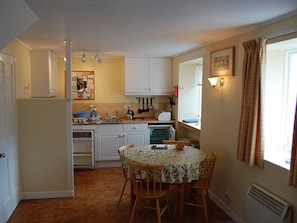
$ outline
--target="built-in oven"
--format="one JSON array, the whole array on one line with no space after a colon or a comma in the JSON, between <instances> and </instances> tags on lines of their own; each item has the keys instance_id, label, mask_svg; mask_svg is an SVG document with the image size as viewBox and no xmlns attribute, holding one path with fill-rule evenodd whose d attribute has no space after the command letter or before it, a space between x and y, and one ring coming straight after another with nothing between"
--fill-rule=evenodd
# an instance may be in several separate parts
<instances>
[{"instance_id":1,"label":"built-in oven","mask_svg":"<svg viewBox=\"0 0 297 223\"><path fill-rule=\"evenodd\" d=\"M79 130L81 129L76 129L74 130L73 131L73 159L74 167L75 169L90 168L95 168L94 149L94 141L95 139L94 134L94 130L85 129Z\"/></svg>"},{"instance_id":2,"label":"built-in oven","mask_svg":"<svg viewBox=\"0 0 297 223\"><path fill-rule=\"evenodd\" d=\"M159 123L161 124L150 124L148 125L149 129L150 144L162 144L162 141L165 140L175 140L175 130L173 124L165 124Z\"/></svg>"}]
</instances>

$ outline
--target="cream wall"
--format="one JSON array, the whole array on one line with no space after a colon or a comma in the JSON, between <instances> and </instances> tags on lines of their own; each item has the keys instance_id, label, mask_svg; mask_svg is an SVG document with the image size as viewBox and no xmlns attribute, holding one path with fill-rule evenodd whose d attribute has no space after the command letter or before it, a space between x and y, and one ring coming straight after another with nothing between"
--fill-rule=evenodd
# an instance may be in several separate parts
<instances>
[{"instance_id":1,"label":"cream wall","mask_svg":"<svg viewBox=\"0 0 297 223\"><path fill-rule=\"evenodd\" d=\"M16 97L19 98L30 98L31 96L31 92L30 88L31 82L31 78L30 57L30 51L27 47L20 43L16 41L12 41L6 48L12 52L16 57L16 87ZM26 91L25 86L27 84L29 84L28 88Z\"/></svg>"},{"instance_id":2,"label":"cream wall","mask_svg":"<svg viewBox=\"0 0 297 223\"><path fill-rule=\"evenodd\" d=\"M125 103L131 105L131 109L136 112L138 109L138 101L135 96L125 96L125 65L124 58L122 57L104 58L103 63L98 63L93 57L87 58L87 63L82 63L80 57L74 57L72 60L72 70L86 70L95 71L95 100L74 100L72 104L73 111L87 110L90 104L96 106L99 112L99 115L103 115L107 112L113 116L117 110L120 116L124 116L127 111L124 107ZM60 57L58 60L58 92L57 97L65 97L65 64L64 59ZM153 116L157 110L166 110L169 101L168 97L164 96L158 97L154 96L154 103L156 110L151 111L139 114L136 113L136 116Z\"/></svg>"},{"instance_id":3,"label":"cream wall","mask_svg":"<svg viewBox=\"0 0 297 223\"><path fill-rule=\"evenodd\" d=\"M288 171L266 162L263 170L256 167L251 167L244 163L236 160L237 140L239 125L240 113L243 55L244 51L242 46L242 42L252 39L280 32L284 30L297 29L297 16L289 18L260 27L256 30L201 48L174 58L173 63L173 76L174 84L178 84L178 67L179 63L194 59L202 56L204 65L203 72L203 99L200 142L201 149L209 153L213 150L217 151L218 157L213 178L211 190L215 198L220 204L225 205L225 210L229 210L238 221L243 222L248 222L245 211L245 205L246 195L249 185L253 183L257 183L272 192L278 195L290 203L296 208L297 204L297 190L288 186ZM235 46L235 75L226 77L224 88L220 91L214 91L208 83L207 79L210 74L210 66L209 64L211 51L221 49L230 46ZM232 201L228 203L223 194L226 189L232 192ZM297 223L296 216L293 223Z\"/></svg>"}]
</instances>

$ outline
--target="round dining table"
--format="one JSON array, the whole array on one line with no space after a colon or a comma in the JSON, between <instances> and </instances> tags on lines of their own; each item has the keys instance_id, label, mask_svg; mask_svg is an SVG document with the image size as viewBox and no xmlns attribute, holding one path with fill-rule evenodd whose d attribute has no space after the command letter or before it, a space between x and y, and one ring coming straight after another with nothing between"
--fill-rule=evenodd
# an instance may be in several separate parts
<instances>
[{"instance_id":1,"label":"round dining table","mask_svg":"<svg viewBox=\"0 0 297 223\"><path fill-rule=\"evenodd\" d=\"M165 166L162 173L162 183L176 184L178 186L177 209L177 222L183 222L184 196L184 184L189 183L194 180L198 180L200 171L199 170L200 162L206 158L206 154L199 149L190 146L186 146L181 150L176 149L176 145L166 144L162 144L158 145L149 145L139 146L129 149L124 152L124 163L128 160L139 163L148 165L163 164Z\"/></svg>"}]
</instances>

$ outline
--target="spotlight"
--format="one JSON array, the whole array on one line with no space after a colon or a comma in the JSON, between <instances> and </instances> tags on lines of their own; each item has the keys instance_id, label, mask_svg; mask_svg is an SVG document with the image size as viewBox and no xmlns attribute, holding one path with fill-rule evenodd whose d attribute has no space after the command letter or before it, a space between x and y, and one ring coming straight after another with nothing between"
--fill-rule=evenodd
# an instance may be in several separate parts
<instances>
[{"instance_id":1,"label":"spotlight","mask_svg":"<svg viewBox=\"0 0 297 223\"><path fill-rule=\"evenodd\" d=\"M95 60L96 59L98 63L102 63L103 59L99 56L99 50L98 52L95 56Z\"/></svg>"},{"instance_id":2,"label":"spotlight","mask_svg":"<svg viewBox=\"0 0 297 223\"><path fill-rule=\"evenodd\" d=\"M86 63L86 57L84 51L81 59L82 63Z\"/></svg>"}]
</instances>

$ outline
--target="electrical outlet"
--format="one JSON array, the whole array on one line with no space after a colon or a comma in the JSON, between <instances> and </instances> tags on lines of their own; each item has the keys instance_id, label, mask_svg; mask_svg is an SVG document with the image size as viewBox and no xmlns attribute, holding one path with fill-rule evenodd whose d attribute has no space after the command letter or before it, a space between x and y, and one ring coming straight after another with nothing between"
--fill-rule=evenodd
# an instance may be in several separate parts
<instances>
[{"instance_id":1,"label":"electrical outlet","mask_svg":"<svg viewBox=\"0 0 297 223\"><path fill-rule=\"evenodd\" d=\"M232 199L232 194L229 190L225 190L224 195L225 196L227 200L231 201Z\"/></svg>"},{"instance_id":2,"label":"electrical outlet","mask_svg":"<svg viewBox=\"0 0 297 223\"><path fill-rule=\"evenodd\" d=\"M124 104L124 109L128 110L129 107L131 107L130 104Z\"/></svg>"}]
</instances>

